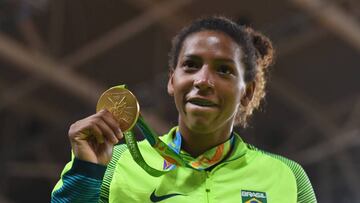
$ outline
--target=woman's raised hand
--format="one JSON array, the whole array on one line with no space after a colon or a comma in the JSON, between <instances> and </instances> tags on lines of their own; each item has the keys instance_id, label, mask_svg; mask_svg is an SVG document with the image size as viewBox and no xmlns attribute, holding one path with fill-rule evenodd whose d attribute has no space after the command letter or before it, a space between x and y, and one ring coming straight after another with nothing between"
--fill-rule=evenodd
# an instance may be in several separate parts
<instances>
[{"instance_id":1,"label":"woman's raised hand","mask_svg":"<svg viewBox=\"0 0 360 203\"><path fill-rule=\"evenodd\" d=\"M123 138L123 134L118 123L110 112L106 110L101 110L95 114L78 121L74 123L70 126L68 134L73 152L76 158L85 161L91 162L96 164L107 165L110 161L112 156L113 146L120 141L119 140Z\"/></svg>"}]
</instances>

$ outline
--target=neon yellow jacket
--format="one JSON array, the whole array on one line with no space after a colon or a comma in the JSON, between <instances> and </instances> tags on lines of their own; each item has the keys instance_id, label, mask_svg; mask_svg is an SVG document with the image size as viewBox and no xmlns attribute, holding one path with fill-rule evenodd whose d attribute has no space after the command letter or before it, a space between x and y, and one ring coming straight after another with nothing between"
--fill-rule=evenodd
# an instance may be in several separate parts
<instances>
[{"instance_id":1,"label":"neon yellow jacket","mask_svg":"<svg viewBox=\"0 0 360 203\"><path fill-rule=\"evenodd\" d=\"M75 159L68 163L62 172L61 179L55 187L52 193L52 202L165 202L181 203L188 202L221 202L230 203L234 202L251 203L293 203L297 202L310 203L316 202L316 198L310 182L306 174L300 165L286 158L259 150L254 147L243 142L240 137L236 135L234 149L228 158L209 170L199 170L183 167L179 167L160 177L153 177L149 175L139 166L133 160L125 144L115 146L112 159L107 168L105 167ZM163 164L163 158L145 141L141 141L138 146L144 158L150 166L162 170ZM171 143L175 128L161 138L166 143Z\"/></svg>"}]
</instances>

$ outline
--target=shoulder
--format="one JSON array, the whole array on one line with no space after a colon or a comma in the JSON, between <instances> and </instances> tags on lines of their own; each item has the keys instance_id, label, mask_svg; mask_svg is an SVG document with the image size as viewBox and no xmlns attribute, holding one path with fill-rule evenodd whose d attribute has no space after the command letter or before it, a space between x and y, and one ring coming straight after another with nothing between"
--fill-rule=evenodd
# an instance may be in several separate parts
<instances>
[{"instance_id":1,"label":"shoulder","mask_svg":"<svg viewBox=\"0 0 360 203\"><path fill-rule=\"evenodd\" d=\"M128 148L126 144L118 144L120 145L115 145L113 149L113 154L111 162L112 161L114 160L112 159L116 160L114 159L119 159L122 154L126 151L128 150Z\"/></svg>"},{"instance_id":2,"label":"shoulder","mask_svg":"<svg viewBox=\"0 0 360 203\"><path fill-rule=\"evenodd\" d=\"M248 148L250 152L257 153L261 158L259 159L265 159L267 163L267 165L277 165L280 167L284 168L284 167L288 169L296 180L296 184L298 196L298 202L305 202L309 203L316 202L316 200L314 192L310 181L307 174L306 173L302 166L298 163L283 156L276 154L271 153L257 148L253 145L247 144Z\"/></svg>"},{"instance_id":3,"label":"shoulder","mask_svg":"<svg viewBox=\"0 0 360 203\"><path fill-rule=\"evenodd\" d=\"M280 155L268 152L264 150L259 149L252 145L248 144L247 145L249 150L259 154L261 156L266 159L276 163L284 166L291 170L295 177L300 177L306 175L304 170L300 164L292 160Z\"/></svg>"},{"instance_id":4,"label":"shoulder","mask_svg":"<svg viewBox=\"0 0 360 203\"><path fill-rule=\"evenodd\" d=\"M296 179L298 181L296 182L300 181L307 176L302 166L296 162L285 157L280 155L268 152L264 150L259 149L252 145L248 144L247 144L249 151L252 151L253 153L257 153L261 158L266 160L267 164L275 165L279 165L288 169L289 169Z\"/></svg>"}]
</instances>

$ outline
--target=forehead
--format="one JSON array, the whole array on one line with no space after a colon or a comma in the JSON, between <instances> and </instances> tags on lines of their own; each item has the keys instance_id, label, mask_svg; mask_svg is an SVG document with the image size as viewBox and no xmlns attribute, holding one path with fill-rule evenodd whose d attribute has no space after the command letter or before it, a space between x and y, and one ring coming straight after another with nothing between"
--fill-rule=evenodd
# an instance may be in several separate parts
<instances>
[{"instance_id":1,"label":"forehead","mask_svg":"<svg viewBox=\"0 0 360 203\"><path fill-rule=\"evenodd\" d=\"M197 32L190 35L185 39L181 50L180 55L207 55L212 57L221 58L228 58L236 61L240 58L241 50L239 46L232 38L225 34L221 32L217 31L200 31L202 32Z\"/></svg>"}]
</instances>

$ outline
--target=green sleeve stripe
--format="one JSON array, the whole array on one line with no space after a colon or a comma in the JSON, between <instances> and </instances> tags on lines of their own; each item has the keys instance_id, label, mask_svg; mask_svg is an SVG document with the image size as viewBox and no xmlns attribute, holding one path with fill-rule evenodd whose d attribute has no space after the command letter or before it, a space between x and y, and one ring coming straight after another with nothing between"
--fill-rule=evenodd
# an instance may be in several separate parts
<instances>
[{"instance_id":1,"label":"green sleeve stripe","mask_svg":"<svg viewBox=\"0 0 360 203\"><path fill-rule=\"evenodd\" d=\"M64 174L68 172L71 168L73 164L74 158L74 156L72 152L71 155L71 161L67 163L62 171L60 176L60 180L58 181L53 189L52 193L56 192L55 191L60 189L63 185L63 178Z\"/></svg>"},{"instance_id":2,"label":"green sleeve stripe","mask_svg":"<svg viewBox=\"0 0 360 203\"><path fill-rule=\"evenodd\" d=\"M100 188L102 183L102 179L105 172L106 167L101 165L96 164L84 161L75 158L70 162L71 166L70 170L64 169L65 172L62 175L61 179L60 186L52 192L51 199L51 203L64 202L98 202L100 194Z\"/></svg>"},{"instance_id":3,"label":"green sleeve stripe","mask_svg":"<svg viewBox=\"0 0 360 203\"><path fill-rule=\"evenodd\" d=\"M51 202L53 203L82 202L89 202L87 203L96 202L99 198L99 189L101 186L101 180L94 179L92 178L77 174L72 174L66 173L63 177L63 187L57 190L52 193Z\"/></svg>"},{"instance_id":4,"label":"green sleeve stripe","mask_svg":"<svg viewBox=\"0 0 360 203\"><path fill-rule=\"evenodd\" d=\"M315 194L313 188L309 179L306 173L302 167L297 163L282 156L263 151L263 153L264 153L272 157L281 161L289 167L292 171L296 179L297 187L297 191L298 195L297 200L298 203L315 203L317 202Z\"/></svg>"},{"instance_id":5,"label":"green sleeve stripe","mask_svg":"<svg viewBox=\"0 0 360 203\"><path fill-rule=\"evenodd\" d=\"M123 152L127 151L127 147L125 144L121 144L114 147L113 152L112 158L110 162L107 167L102 184L100 193L100 197L99 202L102 203L106 203L108 202L109 194L109 190L113 175L115 169L118 161L121 156L123 153Z\"/></svg>"}]
</instances>

